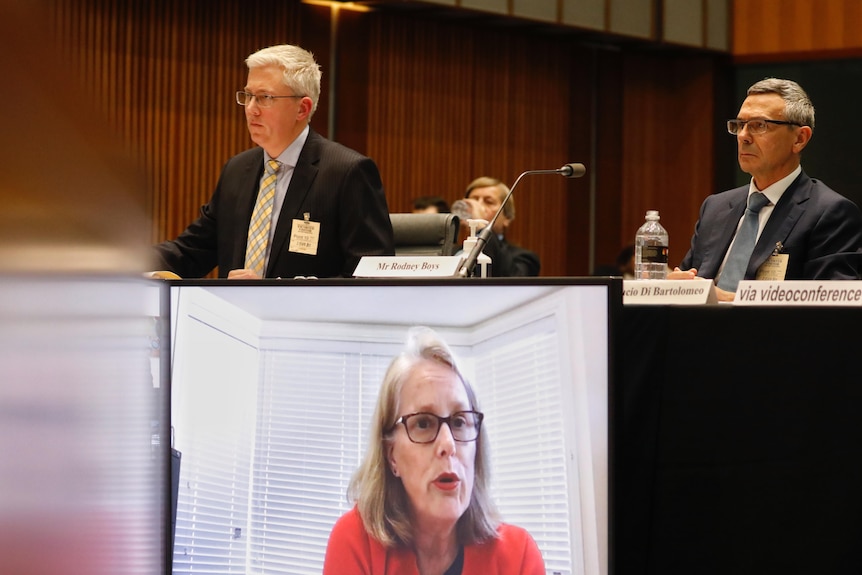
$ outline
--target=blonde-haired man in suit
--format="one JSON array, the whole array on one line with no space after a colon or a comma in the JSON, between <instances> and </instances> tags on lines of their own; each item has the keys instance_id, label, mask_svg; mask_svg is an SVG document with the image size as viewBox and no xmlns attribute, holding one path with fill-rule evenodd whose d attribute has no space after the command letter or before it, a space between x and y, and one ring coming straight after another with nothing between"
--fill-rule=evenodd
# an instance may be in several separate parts
<instances>
[{"instance_id":1,"label":"blonde-haired man in suit","mask_svg":"<svg viewBox=\"0 0 862 575\"><path fill-rule=\"evenodd\" d=\"M319 101L321 71L312 54L297 46L279 44L256 52L247 57L248 79L245 87L236 93L236 101L244 108L249 135L257 147L238 154L226 162L211 200L201 208L200 215L177 239L156 245L156 266L186 277L203 277L217 266L219 277L242 279L307 276L322 277L350 277L362 255L394 255L394 239L379 171L371 159L321 136L308 125ZM251 251L250 225L259 193L263 192L269 162L276 181L263 245L263 261L256 261L257 269L250 265L247 251Z\"/></svg>"}]
</instances>

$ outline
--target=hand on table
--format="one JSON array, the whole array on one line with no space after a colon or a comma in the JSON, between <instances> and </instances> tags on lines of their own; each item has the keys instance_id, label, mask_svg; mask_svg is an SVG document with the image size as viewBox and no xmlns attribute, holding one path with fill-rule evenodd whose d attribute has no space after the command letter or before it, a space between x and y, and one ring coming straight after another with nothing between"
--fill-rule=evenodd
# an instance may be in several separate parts
<instances>
[{"instance_id":1,"label":"hand on table","mask_svg":"<svg viewBox=\"0 0 862 575\"><path fill-rule=\"evenodd\" d=\"M241 269L230 270L228 274L228 279L263 279L257 273L250 269L243 268Z\"/></svg>"}]
</instances>

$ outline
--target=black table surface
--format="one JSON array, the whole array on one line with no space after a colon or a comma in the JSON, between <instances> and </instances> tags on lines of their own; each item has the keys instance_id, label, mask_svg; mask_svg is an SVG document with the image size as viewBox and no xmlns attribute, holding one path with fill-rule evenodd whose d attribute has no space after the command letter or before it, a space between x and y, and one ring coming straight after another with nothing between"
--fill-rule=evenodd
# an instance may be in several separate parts
<instances>
[{"instance_id":1,"label":"black table surface","mask_svg":"<svg viewBox=\"0 0 862 575\"><path fill-rule=\"evenodd\" d=\"M842 573L862 573L862 462L862 380L858 362L862 338L862 308L791 308L714 306L625 306L619 336L614 422L612 554L615 575L645 574Z\"/></svg>"}]
</instances>

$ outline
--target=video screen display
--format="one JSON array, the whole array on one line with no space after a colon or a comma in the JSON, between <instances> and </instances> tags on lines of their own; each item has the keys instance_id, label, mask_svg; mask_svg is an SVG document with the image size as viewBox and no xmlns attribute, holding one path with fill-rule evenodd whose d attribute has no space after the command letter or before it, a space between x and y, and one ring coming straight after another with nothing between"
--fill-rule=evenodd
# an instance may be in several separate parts
<instances>
[{"instance_id":1,"label":"video screen display","mask_svg":"<svg viewBox=\"0 0 862 575\"><path fill-rule=\"evenodd\" d=\"M443 281L326 280L170 282L172 446L180 466L177 485L173 573L321 573L329 533L337 519L354 505L347 497L347 486L365 451L377 394L389 363L402 349L410 327L428 326L448 343L464 376L475 387L490 442L492 496L505 522L524 527L538 543L549 574L608 574L609 472L610 319L621 298L618 279L534 278L527 282L513 280Z\"/></svg>"}]
</instances>

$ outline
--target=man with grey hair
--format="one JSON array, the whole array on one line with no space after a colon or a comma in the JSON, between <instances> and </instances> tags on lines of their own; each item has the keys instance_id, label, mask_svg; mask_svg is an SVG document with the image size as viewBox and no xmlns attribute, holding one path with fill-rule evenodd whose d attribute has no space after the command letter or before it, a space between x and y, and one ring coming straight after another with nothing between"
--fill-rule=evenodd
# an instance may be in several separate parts
<instances>
[{"instance_id":1,"label":"man with grey hair","mask_svg":"<svg viewBox=\"0 0 862 575\"><path fill-rule=\"evenodd\" d=\"M727 121L727 131L736 137L739 167L753 177L748 185L710 196L703 202L689 250L678 267L668 275L668 279L690 279L698 276L717 280L718 300L732 300L740 280L762 279L769 280L857 280L862 272L862 213L856 204L805 173L801 166L801 153L811 139L814 126L814 107L804 90L794 81L767 77L751 86L736 118Z\"/></svg>"},{"instance_id":2,"label":"man with grey hair","mask_svg":"<svg viewBox=\"0 0 862 575\"><path fill-rule=\"evenodd\" d=\"M247 57L248 79L244 88L236 92L236 102L244 108L249 134L256 147L231 158L224 167L212 197L200 210L200 216L175 240L155 245L157 268L171 271L182 277L204 277L217 265L219 278L245 279L306 276L321 277L350 277L362 256L394 255L393 234L380 175L375 162L357 152L324 138L308 126L319 100L321 72L311 53L296 46L279 44L256 52Z\"/></svg>"}]
</instances>

